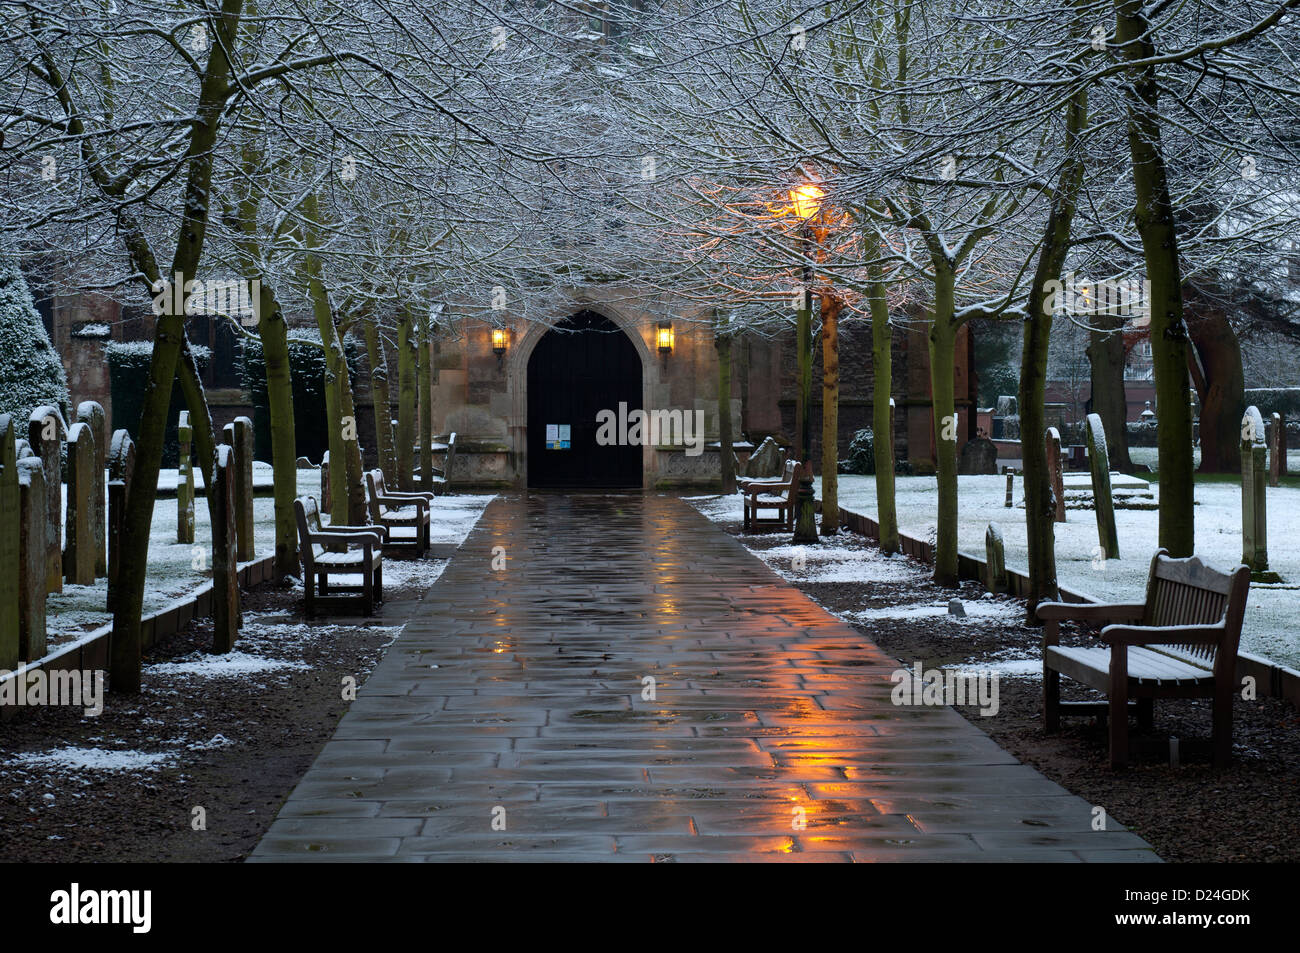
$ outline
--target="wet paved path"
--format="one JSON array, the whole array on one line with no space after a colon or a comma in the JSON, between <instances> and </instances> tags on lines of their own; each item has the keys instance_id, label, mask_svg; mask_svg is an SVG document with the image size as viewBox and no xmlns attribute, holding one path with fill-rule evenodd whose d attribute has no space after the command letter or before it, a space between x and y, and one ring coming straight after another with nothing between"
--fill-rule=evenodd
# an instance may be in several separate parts
<instances>
[{"instance_id":1,"label":"wet paved path","mask_svg":"<svg viewBox=\"0 0 1300 953\"><path fill-rule=\"evenodd\" d=\"M687 504L668 496L507 496L494 501L370 679L253 854L253 860L460 860L1155 861L1146 842L1124 830L1093 831L1091 806L1012 757L951 708L894 707L889 676L898 663L796 590ZM506 569L493 571L493 548L505 547ZM654 700L644 700L647 676L654 678Z\"/></svg>"}]
</instances>

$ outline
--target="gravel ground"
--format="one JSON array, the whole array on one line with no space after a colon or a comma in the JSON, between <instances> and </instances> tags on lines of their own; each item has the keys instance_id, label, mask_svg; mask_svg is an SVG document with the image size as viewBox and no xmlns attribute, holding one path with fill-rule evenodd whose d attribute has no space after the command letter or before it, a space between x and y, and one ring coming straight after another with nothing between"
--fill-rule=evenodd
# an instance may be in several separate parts
<instances>
[{"instance_id":1,"label":"gravel ground","mask_svg":"<svg viewBox=\"0 0 1300 953\"><path fill-rule=\"evenodd\" d=\"M1060 734L1048 737L1042 731L1041 676L1006 674L1038 667L1040 630L1023 625L1024 602L985 596L977 584L965 583L957 593L933 586L926 566L900 557L886 560L865 539L845 532L819 546L791 547L787 533L740 537L744 543L816 601L848 622L910 668L918 660L924 669L945 665L970 670L1000 665L998 715L983 718L974 706L957 709L1007 750L1145 838L1167 861L1300 861L1300 714L1285 701L1267 699L1234 701L1234 763L1222 773L1210 768L1211 711L1208 700L1157 701L1154 730L1143 733L1131 722L1131 767L1117 773L1108 766L1106 730L1093 717L1065 718ZM1070 699L1104 697L1063 678L1063 697ZM1093 638L1088 632L1065 627L1062 642L1079 644ZM953 597L961 599L968 617L955 619L943 608ZM1179 738L1180 767L1169 767L1169 736ZM741 525L722 516L720 525L739 536ZM829 561L817 554L834 546Z\"/></svg>"},{"instance_id":2,"label":"gravel ground","mask_svg":"<svg viewBox=\"0 0 1300 953\"><path fill-rule=\"evenodd\" d=\"M208 655L212 634L210 622L203 619L146 654L143 694L130 701L108 696L102 715L87 718L79 708L32 708L24 711L0 729L0 861L240 861L262 837L282 803L333 732L345 708L342 687L345 675L362 683L445 563L429 558L419 561L385 561L385 603L374 618L330 618L305 624L301 588L262 587L244 594L245 625L233 657ZM195 829L199 807L206 829Z\"/></svg>"}]
</instances>

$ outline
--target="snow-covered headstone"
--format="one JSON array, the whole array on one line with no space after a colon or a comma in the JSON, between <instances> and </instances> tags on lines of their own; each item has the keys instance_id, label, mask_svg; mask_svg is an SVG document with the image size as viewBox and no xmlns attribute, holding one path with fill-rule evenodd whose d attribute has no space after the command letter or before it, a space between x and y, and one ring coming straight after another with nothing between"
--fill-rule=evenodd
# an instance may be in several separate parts
<instances>
[{"instance_id":1,"label":"snow-covered headstone","mask_svg":"<svg viewBox=\"0 0 1300 953\"><path fill-rule=\"evenodd\" d=\"M208 490L211 495L213 548L212 563L214 638L213 650L217 653L230 652L234 647L240 622L238 575L236 563L236 538L234 460L233 448L224 444L218 447L212 485Z\"/></svg>"},{"instance_id":2,"label":"snow-covered headstone","mask_svg":"<svg viewBox=\"0 0 1300 953\"><path fill-rule=\"evenodd\" d=\"M1055 514L1054 518L1056 522L1066 522L1063 474L1063 458L1060 435L1056 427L1049 427L1046 432L1046 443L1048 468L1055 504Z\"/></svg>"},{"instance_id":3,"label":"snow-covered headstone","mask_svg":"<svg viewBox=\"0 0 1300 953\"><path fill-rule=\"evenodd\" d=\"M130 492L135 462L135 446L127 430L119 429L113 435L109 456L108 509L108 577L107 610L113 613L118 579L120 573L120 537L124 523L128 496Z\"/></svg>"},{"instance_id":4,"label":"snow-covered headstone","mask_svg":"<svg viewBox=\"0 0 1300 953\"><path fill-rule=\"evenodd\" d=\"M20 630L20 489L16 461L16 445L13 420L10 414L0 414L0 668L9 671L16 669L19 658Z\"/></svg>"},{"instance_id":5,"label":"snow-covered headstone","mask_svg":"<svg viewBox=\"0 0 1300 953\"><path fill-rule=\"evenodd\" d=\"M1085 426L1085 435L1090 465L1094 504L1103 559L1120 559L1110 479L1108 448L1103 424L1099 415L1094 413L1087 416Z\"/></svg>"},{"instance_id":6,"label":"snow-covered headstone","mask_svg":"<svg viewBox=\"0 0 1300 953\"><path fill-rule=\"evenodd\" d=\"M242 562L252 561L255 557L254 530L254 499L253 476L254 434L252 421L247 416L239 416L233 423L233 440L235 475L236 515L238 560Z\"/></svg>"},{"instance_id":7,"label":"snow-covered headstone","mask_svg":"<svg viewBox=\"0 0 1300 953\"><path fill-rule=\"evenodd\" d=\"M77 422L84 424L90 429L95 450L95 457L93 497L90 515L94 554L95 578L107 577L106 526L106 501L105 470L107 463L108 439L106 414L102 406L94 401L83 401L77 408Z\"/></svg>"},{"instance_id":8,"label":"snow-covered headstone","mask_svg":"<svg viewBox=\"0 0 1300 953\"><path fill-rule=\"evenodd\" d=\"M31 411L28 426L28 441L33 451L42 461L47 496L46 581L46 593L61 593L63 584L62 557L63 504L62 495L62 448L66 435L62 413L52 405L43 405Z\"/></svg>"},{"instance_id":9,"label":"snow-covered headstone","mask_svg":"<svg viewBox=\"0 0 1300 953\"><path fill-rule=\"evenodd\" d=\"M179 413L178 430L179 455L178 462L177 497L177 543L194 544L195 532L194 480L191 449L193 433L188 410Z\"/></svg>"},{"instance_id":10,"label":"snow-covered headstone","mask_svg":"<svg viewBox=\"0 0 1300 953\"><path fill-rule=\"evenodd\" d=\"M1005 565L1004 542L1002 531L997 523L989 523L986 530L986 556L987 562L986 587L990 593L1000 593L1008 590L1008 579Z\"/></svg>"},{"instance_id":11,"label":"snow-covered headstone","mask_svg":"<svg viewBox=\"0 0 1300 953\"><path fill-rule=\"evenodd\" d=\"M1269 485L1275 487L1280 485L1280 478L1282 474L1281 463L1284 458L1285 436L1284 424L1280 413L1274 412L1271 416L1271 428L1270 433L1271 449L1269 457Z\"/></svg>"},{"instance_id":12,"label":"snow-covered headstone","mask_svg":"<svg viewBox=\"0 0 1300 953\"><path fill-rule=\"evenodd\" d=\"M20 490L20 532L19 547L20 569L20 623L19 654L22 660L30 662L42 658L46 650L46 610L47 510L48 504L43 465L39 457L31 455L17 461Z\"/></svg>"},{"instance_id":13,"label":"snow-covered headstone","mask_svg":"<svg viewBox=\"0 0 1300 953\"><path fill-rule=\"evenodd\" d=\"M64 574L67 584L90 586L95 583L95 544L93 523L95 486L96 454L92 430L85 423L76 423L68 430L67 451L68 473L64 560Z\"/></svg>"},{"instance_id":14,"label":"snow-covered headstone","mask_svg":"<svg viewBox=\"0 0 1300 953\"><path fill-rule=\"evenodd\" d=\"M1263 581L1269 574L1267 546L1266 491L1267 470L1266 449L1262 416L1255 406L1249 406L1243 416L1241 430L1243 561L1251 569L1252 579Z\"/></svg>"}]
</instances>

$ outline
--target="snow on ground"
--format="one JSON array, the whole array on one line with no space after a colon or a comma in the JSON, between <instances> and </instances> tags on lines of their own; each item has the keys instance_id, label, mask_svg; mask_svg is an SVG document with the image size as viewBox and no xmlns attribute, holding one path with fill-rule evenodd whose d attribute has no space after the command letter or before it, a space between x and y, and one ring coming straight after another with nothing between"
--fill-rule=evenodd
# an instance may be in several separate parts
<instances>
[{"instance_id":1,"label":"snow on ground","mask_svg":"<svg viewBox=\"0 0 1300 953\"><path fill-rule=\"evenodd\" d=\"M1018 601L989 599L963 602L965 616L950 616L948 602L869 608L844 612L846 617L855 621L868 622L893 620L911 620L931 618L962 625L978 625L982 628L993 626L1019 626L1024 623L1025 610Z\"/></svg>"},{"instance_id":2,"label":"snow on ground","mask_svg":"<svg viewBox=\"0 0 1300 953\"><path fill-rule=\"evenodd\" d=\"M171 764L175 758L171 752L159 752L153 753L134 750L117 750L68 746L43 752L32 752L13 755L10 759L14 764L56 772L102 771L130 771L153 770Z\"/></svg>"},{"instance_id":3,"label":"snow on ground","mask_svg":"<svg viewBox=\"0 0 1300 953\"><path fill-rule=\"evenodd\" d=\"M1095 512L1088 510L1068 510L1066 524L1056 524L1056 556L1060 584L1108 601L1142 601L1149 564L1158 536L1158 511L1116 509L1121 559L1100 560ZM1300 489L1272 486L1267 490L1270 566L1286 581L1278 586L1252 584L1240 648L1295 668L1300 668L1300 637L1293 620L1300 607L1300 548L1292 544L1300 535ZM1005 476L959 476L959 548L983 558L986 526L995 521L1003 531L1007 567L1026 571L1027 549L1022 487L1017 479L1014 508L1005 508ZM1241 489L1237 483L1198 483L1195 487L1197 552L1212 565L1225 570L1239 564L1241 557ZM898 518L902 532L920 539L930 538L936 528L936 478L899 476L896 481ZM839 475L839 505L876 517L874 476ZM1158 500L1159 483L1152 483L1152 492Z\"/></svg>"},{"instance_id":4,"label":"snow on ground","mask_svg":"<svg viewBox=\"0 0 1300 953\"><path fill-rule=\"evenodd\" d=\"M177 661L149 665L144 668L145 674L153 676L204 677L240 677L250 675L258 675L281 670L302 670L309 667L304 663L263 657L238 650L220 655L216 655L200 652L193 653ZM241 629L241 637L246 636L245 632Z\"/></svg>"},{"instance_id":5,"label":"snow on ground","mask_svg":"<svg viewBox=\"0 0 1300 953\"><path fill-rule=\"evenodd\" d=\"M913 563L902 559L884 559L875 551L851 546L822 543L815 546L789 545L754 551L758 556L780 575L791 581L826 583L837 582L857 582L904 583L921 580L927 575Z\"/></svg>"}]
</instances>

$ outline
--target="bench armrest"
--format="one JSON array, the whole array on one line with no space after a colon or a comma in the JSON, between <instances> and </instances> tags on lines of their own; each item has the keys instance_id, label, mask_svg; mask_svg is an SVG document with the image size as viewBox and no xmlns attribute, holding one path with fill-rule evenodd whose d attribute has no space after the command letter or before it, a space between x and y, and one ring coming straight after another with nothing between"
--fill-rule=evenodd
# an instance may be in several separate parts
<instances>
[{"instance_id":1,"label":"bench armrest","mask_svg":"<svg viewBox=\"0 0 1300 953\"><path fill-rule=\"evenodd\" d=\"M1062 620L1104 622L1138 622L1145 612L1145 604L1044 602L1038 605L1035 611L1041 620Z\"/></svg>"},{"instance_id":2,"label":"bench armrest","mask_svg":"<svg viewBox=\"0 0 1300 953\"><path fill-rule=\"evenodd\" d=\"M1134 646L1196 644L1221 645L1226 633L1226 623L1219 623L1214 625L1184 625L1162 626L1122 625L1108 625L1100 632L1100 639L1111 645L1129 645Z\"/></svg>"},{"instance_id":3,"label":"bench armrest","mask_svg":"<svg viewBox=\"0 0 1300 953\"><path fill-rule=\"evenodd\" d=\"M377 503L388 506L402 507L412 505L421 510L427 508L428 500L421 494L384 494L386 495L373 497Z\"/></svg>"},{"instance_id":4,"label":"bench armrest","mask_svg":"<svg viewBox=\"0 0 1300 953\"><path fill-rule=\"evenodd\" d=\"M348 542L356 540L361 536L373 537L381 543L386 535L384 528L377 526L332 526L318 533L313 531L311 538L313 542L328 539L334 542Z\"/></svg>"},{"instance_id":5,"label":"bench armrest","mask_svg":"<svg viewBox=\"0 0 1300 953\"><path fill-rule=\"evenodd\" d=\"M755 496L769 493L775 495L780 491L788 490L792 484L788 482L780 483L768 483L752 484L745 487L740 491L747 496Z\"/></svg>"}]
</instances>

